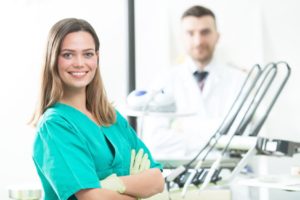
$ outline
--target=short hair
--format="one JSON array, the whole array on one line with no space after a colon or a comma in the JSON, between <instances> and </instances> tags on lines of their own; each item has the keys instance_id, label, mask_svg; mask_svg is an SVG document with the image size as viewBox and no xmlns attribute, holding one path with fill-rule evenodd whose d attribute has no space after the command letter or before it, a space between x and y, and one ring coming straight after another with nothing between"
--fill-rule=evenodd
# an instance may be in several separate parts
<instances>
[{"instance_id":1,"label":"short hair","mask_svg":"<svg viewBox=\"0 0 300 200\"><path fill-rule=\"evenodd\" d=\"M196 5L194 6L193 6L186 10L183 14L181 18L182 19L189 16L200 17L205 16L209 16L213 17L214 20L216 20L215 14L209 9L205 7L197 5Z\"/></svg>"}]
</instances>

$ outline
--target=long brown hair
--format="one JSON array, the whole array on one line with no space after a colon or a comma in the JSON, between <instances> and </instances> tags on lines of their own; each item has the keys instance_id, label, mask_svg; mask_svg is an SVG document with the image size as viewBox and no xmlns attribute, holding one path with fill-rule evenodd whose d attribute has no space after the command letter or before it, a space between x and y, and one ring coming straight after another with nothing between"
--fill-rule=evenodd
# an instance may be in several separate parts
<instances>
[{"instance_id":1,"label":"long brown hair","mask_svg":"<svg viewBox=\"0 0 300 200\"><path fill-rule=\"evenodd\" d=\"M63 85L58 73L58 68L57 64L62 42L66 35L73 32L84 31L90 33L94 40L96 52L99 52L100 43L97 34L91 25L85 20L73 18L67 18L57 22L51 29L48 36L48 40L45 53L44 62L42 66L41 85L38 106L30 123L36 126L39 119L45 110L57 102L63 97ZM87 108L93 115L99 125L109 125L115 122L116 116L113 106L108 101L101 76L100 77L99 63L99 59L95 75L93 79L86 89L86 104Z\"/></svg>"}]
</instances>

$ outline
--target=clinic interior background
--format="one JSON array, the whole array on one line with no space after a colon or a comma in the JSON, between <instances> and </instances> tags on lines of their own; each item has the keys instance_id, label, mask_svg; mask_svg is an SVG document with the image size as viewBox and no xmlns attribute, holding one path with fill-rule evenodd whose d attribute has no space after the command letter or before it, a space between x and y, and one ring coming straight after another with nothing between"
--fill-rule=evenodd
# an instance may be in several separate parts
<instances>
[{"instance_id":1,"label":"clinic interior background","mask_svg":"<svg viewBox=\"0 0 300 200\"><path fill-rule=\"evenodd\" d=\"M100 38L101 43L100 52L100 59L101 71L109 97L117 107L125 102L127 92L128 42L127 25L127 1L81 0L1 0L0 5L0 22L1 26L0 39L1 75L0 84L0 156L1 160L0 171L0 199L7 199L7 189L10 185L33 184L39 183L31 158L31 152L34 130L26 124L33 112L37 99L41 61L48 32L51 26L61 18L70 17L84 18L94 26ZM201 4L210 8L216 13L218 27L221 34L220 42L216 53L218 57L238 67L248 69L257 63L264 65L271 61L286 60L292 68L292 75L287 85L265 125L267 137L292 140L300 142L299 114L300 110L300 96L297 88L300 84L300 42L299 38L300 32L299 20L300 16L298 10L300 2L296 0L229 0L225 1L211 0L189 0L144 0L135 2L136 44L136 74L137 88L146 87L151 81L153 76L162 70L168 68L184 53L180 41L179 26L181 13L191 5ZM262 158L260 164L262 173L288 173L291 165L300 165L299 156L292 158ZM274 190L269 199L276 199L280 195L289 195Z\"/></svg>"}]
</instances>

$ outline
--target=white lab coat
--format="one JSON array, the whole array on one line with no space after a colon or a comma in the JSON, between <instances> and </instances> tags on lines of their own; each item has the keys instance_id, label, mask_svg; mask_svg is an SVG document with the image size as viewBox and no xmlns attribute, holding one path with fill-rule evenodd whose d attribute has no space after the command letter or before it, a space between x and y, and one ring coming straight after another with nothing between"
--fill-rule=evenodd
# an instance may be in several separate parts
<instances>
[{"instance_id":1,"label":"white lab coat","mask_svg":"<svg viewBox=\"0 0 300 200\"><path fill-rule=\"evenodd\" d=\"M224 117L227 113L241 88L247 74L240 69L231 67L227 65L221 65L213 61L204 69L210 73L207 78L202 92L199 88L198 84L193 75L193 73L197 68L191 59L187 59L185 62L173 68L169 71L159 76L158 80L155 80L151 88L158 89L163 89L174 96L178 113L193 113L195 114L187 117L176 117L167 119L166 117L148 117L144 120L143 127L143 139L149 148L155 158L164 159L176 158L177 159L193 157L208 140L211 135L216 131Z\"/></svg>"}]
</instances>

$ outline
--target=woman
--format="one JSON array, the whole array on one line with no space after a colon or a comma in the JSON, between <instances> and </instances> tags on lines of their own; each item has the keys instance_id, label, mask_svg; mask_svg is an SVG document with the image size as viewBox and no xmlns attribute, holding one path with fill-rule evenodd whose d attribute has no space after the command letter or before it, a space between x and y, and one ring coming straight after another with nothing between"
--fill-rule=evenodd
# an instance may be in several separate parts
<instances>
[{"instance_id":1,"label":"woman","mask_svg":"<svg viewBox=\"0 0 300 200\"><path fill-rule=\"evenodd\" d=\"M37 134L34 144L33 159L44 189L45 199L53 200L60 199L64 200L69 199L87 200L106 199L133 199L150 196L163 191L164 182L161 172L161 166L153 160L151 155L145 145L137 137L135 133L128 123L110 104L107 99L99 71L99 40L92 26L82 19L68 18L58 22L50 29L43 68L40 101L32 122L37 126ZM131 155L132 150L139 151L137 156ZM144 165L150 161L150 169ZM134 170L131 166L136 161Z\"/></svg>"}]
</instances>

